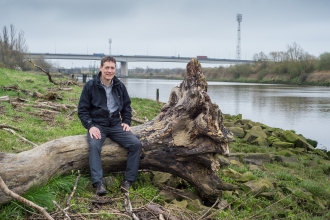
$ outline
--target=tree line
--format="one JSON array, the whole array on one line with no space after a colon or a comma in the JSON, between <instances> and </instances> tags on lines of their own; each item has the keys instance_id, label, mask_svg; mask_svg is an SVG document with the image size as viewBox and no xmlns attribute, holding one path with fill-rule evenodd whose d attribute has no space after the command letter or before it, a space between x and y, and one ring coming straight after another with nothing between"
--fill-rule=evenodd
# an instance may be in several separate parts
<instances>
[{"instance_id":1,"label":"tree line","mask_svg":"<svg viewBox=\"0 0 330 220\"><path fill-rule=\"evenodd\" d=\"M225 76L235 79L240 79L247 78L252 75L257 75L257 80L262 81L267 74L271 74L279 76L286 76L286 80L304 82L310 74L314 72L326 71L330 71L330 52L323 52L320 56L316 57L303 50L301 46L294 42L292 45L287 45L286 51L274 51L269 53L268 55L263 52L257 53L253 56L254 63L233 65L228 67L205 68L204 72L207 79L217 79L222 78Z\"/></svg>"},{"instance_id":2,"label":"tree line","mask_svg":"<svg viewBox=\"0 0 330 220\"><path fill-rule=\"evenodd\" d=\"M22 30L18 32L12 23L9 28L5 25L0 33L0 68L7 68L19 70L28 70L35 69L35 67L32 67L28 60L24 59L25 53L29 52L28 51L28 46L25 39L24 34ZM34 63L45 68L51 68L52 64L48 62L41 57L34 60Z\"/></svg>"}]
</instances>

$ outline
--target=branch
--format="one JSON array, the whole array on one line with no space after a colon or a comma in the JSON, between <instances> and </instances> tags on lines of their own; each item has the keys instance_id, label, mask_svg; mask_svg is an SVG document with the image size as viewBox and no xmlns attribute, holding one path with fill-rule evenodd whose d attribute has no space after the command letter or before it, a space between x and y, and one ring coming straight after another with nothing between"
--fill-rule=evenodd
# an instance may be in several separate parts
<instances>
[{"instance_id":1,"label":"branch","mask_svg":"<svg viewBox=\"0 0 330 220\"><path fill-rule=\"evenodd\" d=\"M4 124L0 124L0 128L9 128L13 130L20 131L21 131L21 130L12 126Z\"/></svg>"},{"instance_id":2,"label":"branch","mask_svg":"<svg viewBox=\"0 0 330 220\"><path fill-rule=\"evenodd\" d=\"M81 176L80 171L79 169L78 172L78 176L77 176L75 184L73 190L70 195L67 201L66 205L69 206L71 200L76 190L80 176Z\"/></svg>"},{"instance_id":3,"label":"branch","mask_svg":"<svg viewBox=\"0 0 330 220\"><path fill-rule=\"evenodd\" d=\"M45 73L47 74L49 81L50 82L54 84L55 85L60 85L54 81L53 80L50 74L48 74L50 73L46 71L41 67L33 63L31 59L29 59L29 62L35 67L36 67L41 70Z\"/></svg>"},{"instance_id":4,"label":"branch","mask_svg":"<svg viewBox=\"0 0 330 220\"><path fill-rule=\"evenodd\" d=\"M59 208L61 211L65 216L68 220L72 220L71 219L65 211L65 210L60 207L56 202L56 201L53 200L53 202L57 208Z\"/></svg>"},{"instance_id":5,"label":"branch","mask_svg":"<svg viewBox=\"0 0 330 220\"><path fill-rule=\"evenodd\" d=\"M3 191L4 193L21 202L37 210L44 215L47 219L52 220L54 220L47 212L45 208L41 207L30 201L22 197L10 190L8 188L3 180L0 175L0 187Z\"/></svg>"},{"instance_id":6,"label":"branch","mask_svg":"<svg viewBox=\"0 0 330 220\"><path fill-rule=\"evenodd\" d=\"M2 128L5 130L11 132L11 133L16 135L21 139L26 142L30 143L31 144L35 147L38 147L38 145L28 140L14 131L14 130L7 128Z\"/></svg>"}]
</instances>

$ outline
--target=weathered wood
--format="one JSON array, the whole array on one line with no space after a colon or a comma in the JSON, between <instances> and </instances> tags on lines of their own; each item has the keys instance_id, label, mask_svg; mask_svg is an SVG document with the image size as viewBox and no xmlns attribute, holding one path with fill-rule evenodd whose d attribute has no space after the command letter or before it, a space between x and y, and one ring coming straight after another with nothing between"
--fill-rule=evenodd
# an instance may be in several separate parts
<instances>
[{"instance_id":1,"label":"weathered wood","mask_svg":"<svg viewBox=\"0 0 330 220\"><path fill-rule=\"evenodd\" d=\"M216 154L229 155L228 142L233 139L232 133L223 126L222 112L216 104L212 103L207 93L207 85L200 64L195 58L188 63L186 76L181 85L173 88L168 101L162 109L160 114L154 119L144 124L132 128L132 132L141 140L143 148L141 153L140 168L166 172L173 174L186 180L196 188L200 196L206 201L213 202L220 196L222 190L234 190L233 186L222 181L218 176L217 172L220 167ZM0 175L4 180L9 188L19 194L26 192L30 187L45 183L54 175L67 173L73 170L79 170L89 172L88 163L88 145L85 134L57 139L43 144L31 150L16 154L0 153ZM124 171L126 167L127 151L107 138L102 150L102 160L104 172ZM11 200L0 192L0 204Z\"/></svg>"},{"instance_id":2,"label":"weathered wood","mask_svg":"<svg viewBox=\"0 0 330 220\"><path fill-rule=\"evenodd\" d=\"M5 101L5 102L9 102L10 100L9 96L4 96L0 97L0 102Z\"/></svg>"}]
</instances>

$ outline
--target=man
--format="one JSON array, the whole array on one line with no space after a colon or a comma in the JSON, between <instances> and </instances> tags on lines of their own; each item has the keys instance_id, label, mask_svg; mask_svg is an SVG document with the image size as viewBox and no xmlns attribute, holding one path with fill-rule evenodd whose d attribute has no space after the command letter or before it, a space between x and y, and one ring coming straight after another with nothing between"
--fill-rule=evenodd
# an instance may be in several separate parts
<instances>
[{"instance_id":1,"label":"man","mask_svg":"<svg viewBox=\"0 0 330 220\"><path fill-rule=\"evenodd\" d=\"M128 191L132 183L136 180L137 176L140 157L141 143L137 137L131 131L130 124L132 115L131 112L131 102L125 86L115 75L116 67L116 60L110 56L106 56L101 60L100 71L96 78L87 82L82 91L78 108L78 115L84 127L88 130L87 134L89 146L89 161L91 176L91 180L94 187L96 187L96 194L101 197L107 193L102 181L103 177L103 173L101 161L101 149L106 137L108 137L121 146L128 150L128 156L124 180L120 185L123 190Z\"/></svg>"}]
</instances>

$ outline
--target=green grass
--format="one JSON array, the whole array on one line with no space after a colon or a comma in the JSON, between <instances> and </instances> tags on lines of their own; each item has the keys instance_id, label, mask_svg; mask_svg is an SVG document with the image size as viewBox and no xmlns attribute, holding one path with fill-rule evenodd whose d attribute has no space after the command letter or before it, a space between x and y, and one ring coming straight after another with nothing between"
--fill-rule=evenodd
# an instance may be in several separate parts
<instances>
[{"instance_id":1,"label":"green grass","mask_svg":"<svg viewBox=\"0 0 330 220\"><path fill-rule=\"evenodd\" d=\"M253 153L266 153L273 155L295 156L298 162L290 164L283 164L275 161L264 164L261 170L249 171L249 165L238 166L230 165L219 170L219 177L222 169L230 168L242 174L252 171L252 179L269 178L274 184L274 188L265 191L273 197L267 198L261 195L252 195L243 192L240 188L236 191L223 193L222 199L229 203L230 209L217 210L212 219L330 219L330 181L329 177L330 169L330 161L316 153L299 152L295 149L277 149L270 147L261 147L249 144L245 141L236 137L236 142L230 143L230 152ZM24 90L32 92L36 91L45 94L58 87L48 82L47 75L40 73L27 73L4 69L0 69L0 88L16 84L21 91L20 93L0 89L0 96L9 95L12 101L19 97L27 100L27 106L22 107L13 105L7 102L0 102L0 124L5 124L18 128L15 132L32 142L39 145L52 140L67 136L86 134L86 130L82 125L76 113L68 115L73 109L44 117L37 115L34 106L36 99L22 92ZM70 175L53 177L48 183L38 187L32 188L23 196L51 212L56 209L52 201L56 200L63 208L69 195L72 191L77 175L77 171L73 171ZM152 175L148 172L140 172L138 179L130 190L130 199L140 206L151 201L161 204L165 204L164 198L160 196L160 189L151 183ZM82 175L79 182L75 195L70 202L72 211L78 213L90 213L90 201L94 198L95 190L91 185L89 175ZM133 116L141 120L151 120L157 116L163 104L148 99L132 98ZM0 137L1 141L0 152L15 153L32 149L32 145L24 141L17 136L3 129L0 129ZM36 211L16 201L12 201L6 204L0 205L0 219L25 219ZM75 85L70 87L74 90L69 92L58 90L58 94L63 98L55 103L77 105L82 87ZM108 188L110 197L115 198L123 196L119 188L120 183L123 178L123 174L110 174L106 176L113 176L115 180L114 185ZM106 207L100 209L97 215L84 216L88 219L109 219L117 217L107 212ZM240 185L240 183L229 177L221 177L224 182ZM117 201L110 206L123 210L123 201ZM187 186L187 190L197 192L192 186ZM132 126L140 124L132 121ZM63 80L55 77L56 81Z\"/></svg>"}]
</instances>

